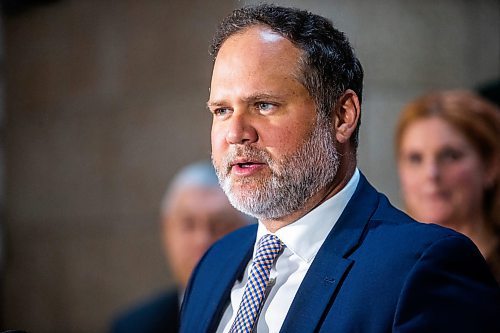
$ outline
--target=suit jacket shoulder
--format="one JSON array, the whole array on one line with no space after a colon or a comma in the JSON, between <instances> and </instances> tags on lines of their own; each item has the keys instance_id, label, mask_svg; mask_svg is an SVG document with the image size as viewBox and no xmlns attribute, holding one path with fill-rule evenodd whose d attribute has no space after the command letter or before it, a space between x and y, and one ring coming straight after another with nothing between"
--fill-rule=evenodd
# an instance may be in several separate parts
<instances>
[{"instance_id":1,"label":"suit jacket shoulder","mask_svg":"<svg viewBox=\"0 0 500 333\"><path fill-rule=\"evenodd\" d=\"M231 289L236 279L241 278L244 270L252 254L256 235L257 225L255 224L237 230L224 237L213 245L204 255L193 272L184 297L181 313L181 332L207 332L215 330L228 301Z\"/></svg>"},{"instance_id":2,"label":"suit jacket shoulder","mask_svg":"<svg viewBox=\"0 0 500 333\"><path fill-rule=\"evenodd\" d=\"M145 301L140 304L133 307L122 314L112 323L111 333L134 333L138 332L145 333L174 333L178 332L179 326L179 292L175 289L163 293Z\"/></svg>"},{"instance_id":3,"label":"suit jacket shoulder","mask_svg":"<svg viewBox=\"0 0 500 333\"><path fill-rule=\"evenodd\" d=\"M418 223L391 205L385 196L379 193L361 176L358 188L314 259L289 309L281 330L288 333L331 332L500 332L500 291L479 251L468 238L449 229L433 225ZM240 277L251 256L255 239L256 225L238 231L223 239L209 250L196 269L185 297L185 306L182 311L181 332L214 332L223 312L228 302L231 289L236 279Z\"/></svg>"}]
</instances>

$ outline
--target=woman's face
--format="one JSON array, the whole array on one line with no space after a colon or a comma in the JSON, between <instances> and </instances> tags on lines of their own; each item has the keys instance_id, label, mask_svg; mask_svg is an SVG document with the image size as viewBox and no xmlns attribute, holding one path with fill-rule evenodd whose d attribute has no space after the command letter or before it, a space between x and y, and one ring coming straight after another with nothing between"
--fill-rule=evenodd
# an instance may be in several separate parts
<instances>
[{"instance_id":1,"label":"woman's face","mask_svg":"<svg viewBox=\"0 0 500 333\"><path fill-rule=\"evenodd\" d=\"M482 212L483 191L487 178L485 168L479 155L469 141L457 130L439 117L430 117L418 120L410 124L402 135L398 161L399 174L402 187L402 193L408 213L418 221L436 223L450 227L456 225L465 219L472 221L477 220Z\"/></svg>"}]
</instances>

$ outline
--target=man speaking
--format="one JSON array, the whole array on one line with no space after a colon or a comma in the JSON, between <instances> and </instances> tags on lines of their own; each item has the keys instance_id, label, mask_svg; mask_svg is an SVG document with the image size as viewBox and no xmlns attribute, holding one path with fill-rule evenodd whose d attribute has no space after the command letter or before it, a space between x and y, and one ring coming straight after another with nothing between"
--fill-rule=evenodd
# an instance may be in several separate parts
<instances>
[{"instance_id":1,"label":"man speaking","mask_svg":"<svg viewBox=\"0 0 500 333\"><path fill-rule=\"evenodd\" d=\"M416 222L392 206L384 196L376 191L357 168L356 154L361 111L363 70L346 37L325 18L305 11L268 5L237 9L220 24L210 48L215 59L208 106L213 115L212 135L212 158L222 187L236 208L259 219L258 225L243 228L224 238L208 250L193 274L186 292L181 317L181 332L500 332L500 291L478 250L468 238L448 229Z\"/></svg>"}]
</instances>

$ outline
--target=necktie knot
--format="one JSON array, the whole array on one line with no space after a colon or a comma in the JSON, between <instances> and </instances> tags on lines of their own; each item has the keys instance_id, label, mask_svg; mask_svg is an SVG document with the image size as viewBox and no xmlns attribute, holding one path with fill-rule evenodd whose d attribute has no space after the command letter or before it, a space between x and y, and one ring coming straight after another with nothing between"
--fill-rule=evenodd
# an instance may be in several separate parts
<instances>
[{"instance_id":1,"label":"necktie knot","mask_svg":"<svg viewBox=\"0 0 500 333\"><path fill-rule=\"evenodd\" d=\"M254 265L259 265L270 269L275 259L281 251L283 246L282 242L281 242L277 236L268 234L263 236L260 241L253 261Z\"/></svg>"}]
</instances>

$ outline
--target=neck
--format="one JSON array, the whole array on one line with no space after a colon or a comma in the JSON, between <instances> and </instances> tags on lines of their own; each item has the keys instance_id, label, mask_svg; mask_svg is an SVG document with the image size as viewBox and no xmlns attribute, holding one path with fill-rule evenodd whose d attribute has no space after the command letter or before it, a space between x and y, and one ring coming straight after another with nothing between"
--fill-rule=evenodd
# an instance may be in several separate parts
<instances>
[{"instance_id":1,"label":"neck","mask_svg":"<svg viewBox=\"0 0 500 333\"><path fill-rule=\"evenodd\" d=\"M328 186L314 195L306 202L304 204L302 208L285 216L275 219L260 220L268 231L273 233L282 228L296 221L307 214L342 190L347 184L353 175L356 167L355 160L354 163L341 163L337 172L337 175Z\"/></svg>"},{"instance_id":2,"label":"neck","mask_svg":"<svg viewBox=\"0 0 500 333\"><path fill-rule=\"evenodd\" d=\"M457 231L465 235L471 239L475 244L478 248L482 255L487 259L492 252L498 244L498 240L499 241L494 232L489 226L484 218L479 218L481 219L476 219L474 223L467 222L455 224L452 227Z\"/></svg>"}]
</instances>

